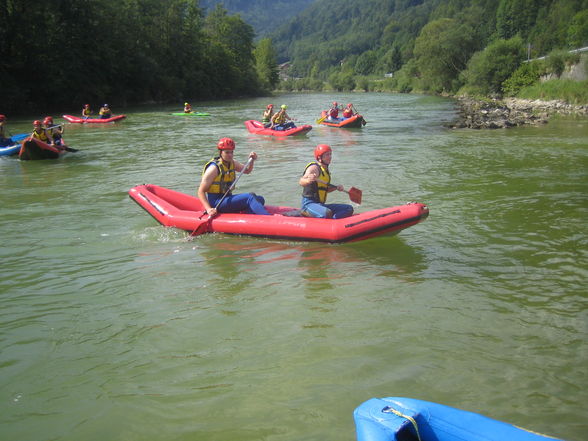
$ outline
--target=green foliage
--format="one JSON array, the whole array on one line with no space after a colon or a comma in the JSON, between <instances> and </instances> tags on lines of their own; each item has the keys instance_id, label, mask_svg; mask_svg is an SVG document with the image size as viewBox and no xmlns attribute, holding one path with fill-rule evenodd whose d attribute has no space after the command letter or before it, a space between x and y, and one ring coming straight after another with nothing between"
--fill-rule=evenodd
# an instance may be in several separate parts
<instances>
[{"instance_id":1,"label":"green foliage","mask_svg":"<svg viewBox=\"0 0 588 441\"><path fill-rule=\"evenodd\" d=\"M588 101L588 81L556 80L552 80L540 83L536 83L530 86L521 89L517 96L521 98L531 99L554 100L562 100L572 104L585 105Z\"/></svg>"},{"instance_id":2,"label":"green foliage","mask_svg":"<svg viewBox=\"0 0 588 441\"><path fill-rule=\"evenodd\" d=\"M189 99L231 96L256 93L259 84L253 54L253 29L237 16L230 16L221 8L212 12L205 20L197 0L103 0L99 2L72 0L48 0L31 5L29 0L0 1L0 51L3 61L0 70L3 113L47 109L79 108L82 103L111 103L115 106L148 101L182 101Z\"/></svg>"},{"instance_id":3,"label":"green foliage","mask_svg":"<svg viewBox=\"0 0 588 441\"><path fill-rule=\"evenodd\" d=\"M516 96L522 88L532 85L536 83L544 72L545 69L543 61L535 61L533 62L523 63L512 75L512 76L505 80L502 87L503 92L505 96Z\"/></svg>"},{"instance_id":4,"label":"green foliage","mask_svg":"<svg viewBox=\"0 0 588 441\"><path fill-rule=\"evenodd\" d=\"M568 47L575 48L580 47L584 47L588 45L588 4L585 9L575 14L571 21L567 30L567 39Z\"/></svg>"},{"instance_id":5,"label":"green foliage","mask_svg":"<svg viewBox=\"0 0 588 441\"><path fill-rule=\"evenodd\" d=\"M272 44L271 39L267 38L259 41L254 51L254 55L256 64L256 69L258 77L262 87L266 90L272 90L277 84L279 80L276 52Z\"/></svg>"},{"instance_id":6,"label":"green foliage","mask_svg":"<svg viewBox=\"0 0 588 441\"><path fill-rule=\"evenodd\" d=\"M353 75L350 73L334 73L329 76L328 81L329 85L336 91L349 91L354 90L355 86L355 81Z\"/></svg>"},{"instance_id":7,"label":"green foliage","mask_svg":"<svg viewBox=\"0 0 588 441\"><path fill-rule=\"evenodd\" d=\"M461 24L455 19L442 18L428 23L422 30L415 43L414 51L416 63L424 81L429 85L432 90L450 92L458 89L454 83L460 73L465 67L468 60L477 46L474 31L469 25Z\"/></svg>"},{"instance_id":8,"label":"green foliage","mask_svg":"<svg viewBox=\"0 0 588 441\"><path fill-rule=\"evenodd\" d=\"M463 72L463 76L466 86L478 90L485 95L494 94L500 94L502 90L502 83L513 74L523 60L525 55L525 51L523 43L520 37L515 37L508 40L497 40L489 45L482 51L475 53L468 63L467 69Z\"/></svg>"},{"instance_id":9,"label":"green foliage","mask_svg":"<svg viewBox=\"0 0 588 441\"><path fill-rule=\"evenodd\" d=\"M571 54L567 51L563 50L554 50L549 54L545 60L546 68L548 73L552 73L559 77L564 71L567 65L574 64L578 62L580 58L578 54Z\"/></svg>"}]
</instances>

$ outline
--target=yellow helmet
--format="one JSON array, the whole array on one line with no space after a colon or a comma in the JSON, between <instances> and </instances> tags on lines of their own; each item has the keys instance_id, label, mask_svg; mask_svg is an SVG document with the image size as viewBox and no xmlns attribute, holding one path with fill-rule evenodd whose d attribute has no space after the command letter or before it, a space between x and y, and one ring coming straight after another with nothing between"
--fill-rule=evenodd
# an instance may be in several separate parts
<instances>
[{"instance_id":1,"label":"yellow helmet","mask_svg":"<svg viewBox=\"0 0 588 441\"><path fill-rule=\"evenodd\" d=\"M281 109L287 110L285 109L287 109L287 105L283 104L281 105Z\"/></svg>"}]
</instances>

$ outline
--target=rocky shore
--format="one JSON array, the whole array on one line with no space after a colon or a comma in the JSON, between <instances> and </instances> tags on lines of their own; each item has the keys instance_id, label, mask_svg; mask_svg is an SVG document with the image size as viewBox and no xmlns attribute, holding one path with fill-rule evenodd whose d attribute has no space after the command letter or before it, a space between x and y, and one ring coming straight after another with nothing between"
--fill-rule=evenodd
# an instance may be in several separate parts
<instances>
[{"instance_id":1,"label":"rocky shore","mask_svg":"<svg viewBox=\"0 0 588 441\"><path fill-rule=\"evenodd\" d=\"M571 114L588 116L588 106L574 105L561 101L528 100L515 98L495 99L483 101L465 97L457 98L459 109L458 118L447 126L451 128L494 129L506 128L525 125L538 125L547 123L550 116L556 114L571 115Z\"/></svg>"}]
</instances>

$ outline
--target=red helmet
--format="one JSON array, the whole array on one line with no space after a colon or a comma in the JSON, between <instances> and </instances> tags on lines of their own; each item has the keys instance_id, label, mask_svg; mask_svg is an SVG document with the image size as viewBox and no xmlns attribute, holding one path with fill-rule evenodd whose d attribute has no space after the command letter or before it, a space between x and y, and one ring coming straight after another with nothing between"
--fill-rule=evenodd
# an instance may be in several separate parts
<instances>
[{"instance_id":1,"label":"red helmet","mask_svg":"<svg viewBox=\"0 0 588 441\"><path fill-rule=\"evenodd\" d=\"M33 122L33 126L42 125L41 121L39 120L34 120Z\"/></svg>"},{"instance_id":2,"label":"red helmet","mask_svg":"<svg viewBox=\"0 0 588 441\"><path fill-rule=\"evenodd\" d=\"M267 109L272 108L273 108L273 104L268 104L267 107Z\"/></svg>"},{"instance_id":3,"label":"red helmet","mask_svg":"<svg viewBox=\"0 0 588 441\"><path fill-rule=\"evenodd\" d=\"M234 141L230 138L221 138L218 142L217 146L219 150L228 150L232 151L235 149L235 145Z\"/></svg>"},{"instance_id":4,"label":"red helmet","mask_svg":"<svg viewBox=\"0 0 588 441\"><path fill-rule=\"evenodd\" d=\"M316 146L314 153L316 159L319 160L322 155L328 152L332 152L332 150L330 146L325 144L320 144Z\"/></svg>"},{"instance_id":5,"label":"red helmet","mask_svg":"<svg viewBox=\"0 0 588 441\"><path fill-rule=\"evenodd\" d=\"M353 106L352 103L350 103L346 105L348 106L346 107L352 107Z\"/></svg>"},{"instance_id":6,"label":"red helmet","mask_svg":"<svg viewBox=\"0 0 588 441\"><path fill-rule=\"evenodd\" d=\"M333 102L333 106L337 106L339 104L337 102Z\"/></svg>"},{"instance_id":7,"label":"red helmet","mask_svg":"<svg viewBox=\"0 0 588 441\"><path fill-rule=\"evenodd\" d=\"M6 116L5 115L1 115L0 113L0 121L4 121L6 120Z\"/></svg>"},{"instance_id":8,"label":"red helmet","mask_svg":"<svg viewBox=\"0 0 588 441\"><path fill-rule=\"evenodd\" d=\"M53 124L53 118L51 116L47 116L47 118L46 116L43 122L45 125L52 124Z\"/></svg>"},{"instance_id":9,"label":"red helmet","mask_svg":"<svg viewBox=\"0 0 588 441\"><path fill-rule=\"evenodd\" d=\"M84 108L89 108L90 106L90 104L84 104Z\"/></svg>"}]
</instances>

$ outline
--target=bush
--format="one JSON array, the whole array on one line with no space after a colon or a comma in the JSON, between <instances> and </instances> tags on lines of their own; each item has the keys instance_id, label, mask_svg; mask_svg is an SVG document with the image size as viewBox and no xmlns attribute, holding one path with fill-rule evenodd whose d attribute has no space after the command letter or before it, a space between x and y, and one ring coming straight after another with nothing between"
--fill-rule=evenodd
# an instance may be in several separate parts
<instances>
[{"instance_id":1,"label":"bush","mask_svg":"<svg viewBox=\"0 0 588 441\"><path fill-rule=\"evenodd\" d=\"M523 88L538 82L540 77L544 71L543 63L540 61L536 61L532 62L524 63L513 73L513 75L502 83L502 90L505 96L516 96L519 91Z\"/></svg>"}]
</instances>

